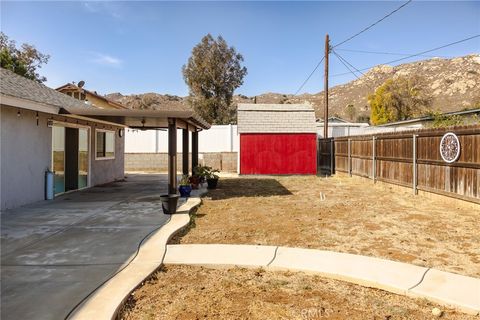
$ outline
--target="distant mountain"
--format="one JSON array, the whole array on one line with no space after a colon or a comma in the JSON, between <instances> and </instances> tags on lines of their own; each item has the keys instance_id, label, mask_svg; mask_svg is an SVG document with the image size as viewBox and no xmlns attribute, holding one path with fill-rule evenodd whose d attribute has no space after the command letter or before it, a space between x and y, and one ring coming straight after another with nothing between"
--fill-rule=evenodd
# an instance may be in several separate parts
<instances>
[{"instance_id":1,"label":"distant mountain","mask_svg":"<svg viewBox=\"0 0 480 320\"><path fill-rule=\"evenodd\" d=\"M165 95L154 93L135 94L129 95L123 95L117 92L117 93L106 94L107 98L118 102L131 109L161 110L164 105L167 104L171 105L173 104L181 106L185 108L189 108L186 103L185 98L172 95Z\"/></svg>"},{"instance_id":2,"label":"distant mountain","mask_svg":"<svg viewBox=\"0 0 480 320\"><path fill-rule=\"evenodd\" d=\"M443 112L457 111L480 104L480 54L472 54L467 56L448 59L436 58L399 65L394 67L387 65L379 65L373 68L358 79L329 89L329 114L355 121L370 114L367 98L374 90L388 79L403 76L419 75L425 82L425 86L433 98L432 109ZM151 109L159 109L163 103L177 103L186 105L185 98L182 97L152 93L124 96L119 93L107 94L108 98L118 101L130 108ZM310 103L314 108L318 118L322 118L324 104L323 91L315 94L303 94L295 96L290 94L274 93L265 93L256 97L256 103ZM252 103L254 98L241 95L237 95L233 98L235 103ZM353 105L355 112L346 112L347 105Z\"/></svg>"}]
</instances>

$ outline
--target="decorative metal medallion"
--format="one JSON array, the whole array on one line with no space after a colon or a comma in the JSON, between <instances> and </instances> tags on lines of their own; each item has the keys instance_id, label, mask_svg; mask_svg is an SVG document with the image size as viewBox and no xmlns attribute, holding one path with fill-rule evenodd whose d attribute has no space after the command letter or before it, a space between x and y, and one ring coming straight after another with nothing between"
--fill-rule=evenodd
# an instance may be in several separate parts
<instances>
[{"instance_id":1,"label":"decorative metal medallion","mask_svg":"<svg viewBox=\"0 0 480 320\"><path fill-rule=\"evenodd\" d=\"M460 150L461 148L459 140L457 136L453 133L446 133L442 138L440 144L440 154L443 160L448 163L452 163L456 161L458 158L460 154Z\"/></svg>"}]
</instances>

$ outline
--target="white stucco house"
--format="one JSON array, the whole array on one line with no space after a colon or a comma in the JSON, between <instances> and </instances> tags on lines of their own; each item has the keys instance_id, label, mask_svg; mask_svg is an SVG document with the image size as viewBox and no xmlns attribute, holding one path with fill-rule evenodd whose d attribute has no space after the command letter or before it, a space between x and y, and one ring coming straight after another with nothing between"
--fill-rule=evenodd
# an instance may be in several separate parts
<instances>
[{"instance_id":1,"label":"white stucco house","mask_svg":"<svg viewBox=\"0 0 480 320\"><path fill-rule=\"evenodd\" d=\"M20 76L8 70L0 68L0 168L1 172L0 191L0 210L8 209L45 199L46 189L46 171L54 172L54 194L59 195L64 193L107 183L124 178L124 132L126 127L143 130L168 130L169 135L168 144L168 187L169 193L176 193L177 181L177 148L169 147L177 144L177 130L182 128L182 168L184 174L188 174L188 170L198 165L198 132L211 128L210 124L185 105L159 105L157 110L133 110L125 108L117 103L106 104L90 103L81 99L81 93L77 98L55 90L37 82ZM193 151L189 165L189 149Z\"/></svg>"}]
</instances>

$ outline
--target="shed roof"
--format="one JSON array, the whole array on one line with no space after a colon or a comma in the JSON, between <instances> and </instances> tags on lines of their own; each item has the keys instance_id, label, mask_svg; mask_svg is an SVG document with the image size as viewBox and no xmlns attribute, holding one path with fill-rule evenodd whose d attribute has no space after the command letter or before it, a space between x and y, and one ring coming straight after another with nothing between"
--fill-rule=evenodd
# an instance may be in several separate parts
<instances>
[{"instance_id":1,"label":"shed roof","mask_svg":"<svg viewBox=\"0 0 480 320\"><path fill-rule=\"evenodd\" d=\"M82 109L91 109L92 107L77 99L68 96L33 80L28 79L4 68L0 68L0 94L16 98L20 98L42 104L57 107L59 108L66 107Z\"/></svg>"},{"instance_id":2,"label":"shed roof","mask_svg":"<svg viewBox=\"0 0 480 320\"><path fill-rule=\"evenodd\" d=\"M304 104L238 104L237 121L239 133L317 133L315 113L314 110L310 105Z\"/></svg>"}]
</instances>

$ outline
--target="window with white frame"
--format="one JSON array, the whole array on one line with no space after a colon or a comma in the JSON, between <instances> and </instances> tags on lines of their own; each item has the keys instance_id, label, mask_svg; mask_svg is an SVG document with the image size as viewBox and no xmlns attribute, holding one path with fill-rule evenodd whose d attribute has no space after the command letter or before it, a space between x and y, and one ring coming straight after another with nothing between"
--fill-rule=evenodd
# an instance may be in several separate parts
<instances>
[{"instance_id":1,"label":"window with white frame","mask_svg":"<svg viewBox=\"0 0 480 320\"><path fill-rule=\"evenodd\" d=\"M115 159L115 132L107 130L96 130L96 159Z\"/></svg>"}]
</instances>

